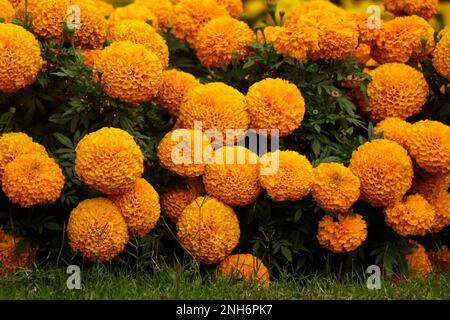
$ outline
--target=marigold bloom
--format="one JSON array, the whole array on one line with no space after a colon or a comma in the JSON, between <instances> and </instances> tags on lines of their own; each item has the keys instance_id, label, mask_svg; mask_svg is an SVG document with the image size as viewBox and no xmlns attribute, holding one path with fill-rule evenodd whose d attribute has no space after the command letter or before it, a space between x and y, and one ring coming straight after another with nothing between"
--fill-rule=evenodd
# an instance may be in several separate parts
<instances>
[{"instance_id":1,"label":"marigold bloom","mask_svg":"<svg viewBox=\"0 0 450 320\"><path fill-rule=\"evenodd\" d=\"M12 93L17 91L26 86L32 82L43 65L43 61L40 54L40 47L38 42L33 35L18 25L6 23L0 24L0 92Z\"/></svg>"},{"instance_id":2,"label":"marigold bloom","mask_svg":"<svg viewBox=\"0 0 450 320\"><path fill-rule=\"evenodd\" d=\"M352 155L349 168L360 180L361 184L361 199L376 207L380 207L387 206L399 200L408 191L412 184L413 172L412 162L406 150L395 142L383 139L378 139L371 142L367 142L359 147Z\"/></svg>"},{"instance_id":3,"label":"marigold bloom","mask_svg":"<svg viewBox=\"0 0 450 320\"><path fill-rule=\"evenodd\" d=\"M170 0L137 0L133 3L140 5L146 6L154 13L157 18L158 24L158 30L165 30L167 26L171 23L173 12L173 6Z\"/></svg>"},{"instance_id":4,"label":"marigold bloom","mask_svg":"<svg viewBox=\"0 0 450 320\"><path fill-rule=\"evenodd\" d=\"M107 37L107 30L108 28L107 21L103 15L99 12L97 7L81 0L71 1L75 5L80 9L80 27L74 31L74 42L77 47L88 49L102 49Z\"/></svg>"},{"instance_id":5,"label":"marigold bloom","mask_svg":"<svg viewBox=\"0 0 450 320\"><path fill-rule=\"evenodd\" d=\"M430 173L446 173L450 171L450 127L438 121L426 120L415 122L408 131L408 134L406 142L407 149L419 167Z\"/></svg>"},{"instance_id":6,"label":"marigold bloom","mask_svg":"<svg viewBox=\"0 0 450 320\"><path fill-rule=\"evenodd\" d=\"M76 150L75 170L80 180L92 188L109 195L114 195L123 193L132 188L137 180L143 172L143 154L131 135L122 129L104 127L83 137L77 145Z\"/></svg>"},{"instance_id":7,"label":"marigold bloom","mask_svg":"<svg viewBox=\"0 0 450 320\"><path fill-rule=\"evenodd\" d=\"M450 225L450 193L445 190L437 192L431 197L426 197L429 202L432 206L435 212L435 218L432 225L431 230L432 233L438 232Z\"/></svg>"},{"instance_id":8,"label":"marigold bloom","mask_svg":"<svg viewBox=\"0 0 450 320\"><path fill-rule=\"evenodd\" d=\"M145 179L141 178L136 181L136 182L133 188L120 195L110 196L109 198L117 207L124 218L128 228L129 235L136 235L141 238L148 234L156 225L160 216L160 211L159 196L151 184L149 184Z\"/></svg>"},{"instance_id":9,"label":"marigold bloom","mask_svg":"<svg viewBox=\"0 0 450 320\"><path fill-rule=\"evenodd\" d=\"M204 174L207 163L213 152L210 142L206 136L200 130L182 129L177 129L167 133L158 145L157 154L159 162L162 167L174 173L184 177L195 177Z\"/></svg>"},{"instance_id":10,"label":"marigold bloom","mask_svg":"<svg viewBox=\"0 0 450 320\"><path fill-rule=\"evenodd\" d=\"M410 239L409 242L415 245L415 248L411 248L412 252L405 255L405 259L408 265L409 271L410 276L418 275L419 277L424 278L430 273L432 272L432 266L428 256L424 247L418 243Z\"/></svg>"},{"instance_id":11,"label":"marigold bloom","mask_svg":"<svg viewBox=\"0 0 450 320\"><path fill-rule=\"evenodd\" d=\"M314 174L312 165L306 157L294 151L287 150L285 151L277 151L274 153L268 153L262 156L260 161L261 165L261 171L259 177L260 184L266 191L273 201L299 201L309 193L312 187Z\"/></svg>"},{"instance_id":12,"label":"marigold bloom","mask_svg":"<svg viewBox=\"0 0 450 320\"><path fill-rule=\"evenodd\" d=\"M171 117L178 118L181 106L189 92L195 87L200 85L200 81L190 74L179 70L171 69L173 70L164 71L163 74L160 87L156 98L157 104L166 109Z\"/></svg>"},{"instance_id":13,"label":"marigold bloom","mask_svg":"<svg viewBox=\"0 0 450 320\"><path fill-rule=\"evenodd\" d=\"M195 40L192 44L202 65L208 67L220 67L231 63L233 58L241 60L251 52L247 44L253 41L255 37L253 31L246 23L227 16L222 16L210 20L199 32Z\"/></svg>"},{"instance_id":14,"label":"marigold bloom","mask_svg":"<svg viewBox=\"0 0 450 320\"><path fill-rule=\"evenodd\" d=\"M13 7L14 8L18 7L20 3L22 0L8 0Z\"/></svg>"},{"instance_id":15,"label":"marigold bloom","mask_svg":"<svg viewBox=\"0 0 450 320\"><path fill-rule=\"evenodd\" d=\"M372 120L377 121L383 120L388 117L396 117L404 120L420 112L427 100L429 89L426 79L422 73L407 65L398 63L389 63L380 66L370 72L372 79L367 88L367 93L369 98L368 105L363 108L364 111L368 112Z\"/></svg>"},{"instance_id":16,"label":"marigold bloom","mask_svg":"<svg viewBox=\"0 0 450 320\"><path fill-rule=\"evenodd\" d=\"M361 215L357 214L353 215L347 214L338 214L338 221L334 221L330 215L325 215L319 224L317 237L321 245L335 253L347 253L355 250L363 243L367 236L367 225Z\"/></svg>"},{"instance_id":17,"label":"marigold bloom","mask_svg":"<svg viewBox=\"0 0 450 320\"><path fill-rule=\"evenodd\" d=\"M194 256L198 260L202 263L207 264L212 264L219 263L227 257L238 244L240 235L239 221L233 209L214 198L208 197L199 197L186 207L177 221L177 237L184 249Z\"/></svg>"},{"instance_id":18,"label":"marigold bloom","mask_svg":"<svg viewBox=\"0 0 450 320\"><path fill-rule=\"evenodd\" d=\"M327 0L324 1L320 0L315 0L311 1L305 2L300 2L286 17L284 24L285 27L295 26L298 22L303 16L312 11L320 11L325 12L330 15L344 15L345 11Z\"/></svg>"},{"instance_id":19,"label":"marigold bloom","mask_svg":"<svg viewBox=\"0 0 450 320\"><path fill-rule=\"evenodd\" d=\"M394 14L399 16L408 15L416 15L421 17L428 21L437 13L438 7L438 0L383 0L383 4L386 10Z\"/></svg>"},{"instance_id":20,"label":"marigold bloom","mask_svg":"<svg viewBox=\"0 0 450 320\"><path fill-rule=\"evenodd\" d=\"M96 7L98 12L104 17L109 17L114 11L115 10L113 5L102 0L80 0L87 4L92 5Z\"/></svg>"},{"instance_id":21,"label":"marigold bloom","mask_svg":"<svg viewBox=\"0 0 450 320\"><path fill-rule=\"evenodd\" d=\"M377 134L383 133L383 138L393 141L404 147L406 142L408 129L411 127L411 124L399 118L393 117L388 117L376 124L374 128L374 133Z\"/></svg>"},{"instance_id":22,"label":"marigold bloom","mask_svg":"<svg viewBox=\"0 0 450 320\"><path fill-rule=\"evenodd\" d=\"M277 30L276 34L276 38L273 39L275 51L280 54L286 54L300 61L303 61L307 59L308 52L311 50L319 50L319 35L318 31L313 24L307 21L307 22L287 27L282 27Z\"/></svg>"},{"instance_id":23,"label":"marigold bloom","mask_svg":"<svg viewBox=\"0 0 450 320\"><path fill-rule=\"evenodd\" d=\"M101 52L102 51L97 49L93 50L87 49L88 50L83 50L80 52L82 59L82 63L84 66L88 66L92 67L94 66L94 62L95 60Z\"/></svg>"},{"instance_id":24,"label":"marigold bloom","mask_svg":"<svg viewBox=\"0 0 450 320\"><path fill-rule=\"evenodd\" d=\"M450 80L450 55L448 54L450 50L450 26L448 26L442 30L439 35L440 36L440 40L437 45L433 53L433 64L435 68L441 75Z\"/></svg>"},{"instance_id":25,"label":"marigold bloom","mask_svg":"<svg viewBox=\"0 0 450 320\"><path fill-rule=\"evenodd\" d=\"M5 232L0 228L0 276L13 272L19 268L23 268L31 265L35 260L35 250L32 249L26 239L22 237L16 237L12 235ZM24 250L19 253L17 250L17 246L23 241L27 241L27 245L26 245Z\"/></svg>"},{"instance_id":26,"label":"marigold bloom","mask_svg":"<svg viewBox=\"0 0 450 320\"><path fill-rule=\"evenodd\" d=\"M162 77L162 65L158 57L143 45L133 43L129 41L119 41L112 44L103 50L94 62L94 68L93 73L95 78L98 78L97 73L100 72L102 89L110 96L124 102L137 103L147 101L156 95L159 89L159 84Z\"/></svg>"},{"instance_id":27,"label":"marigold bloom","mask_svg":"<svg viewBox=\"0 0 450 320\"><path fill-rule=\"evenodd\" d=\"M354 56L356 60L359 65L364 65L372 58L370 57L371 51L371 46L367 44L363 43L360 43L356 49L354 53Z\"/></svg>"},{"instance_id":28,"label":"marigold bloom","mask_svg":"<svg viewBox=\"0 0 450 320\"><path fill-rule=\"evenodd\" d=\"M259 30L258 30L257 34L257 38L258 42L262 44L267 43L273 43L277 38L280 31L284 29L278 26L266 26L263 31ZM287 52L286 51L285 53L289 54ZM280 53L284 53L284 52L280 52Z\"/></svg>"},{"instance_id":29,"label":"marigold bloom","mask_svg":"<svg viewBox=\"0 0 450 320\"><path fill-rule=\"evenodd\" d=\"M413 181L413 185L411 190L416 193L420 193L428 200L433 198L443 191L447 191L450 185L450 172L446 173L447 174L437 173L433 174L420 172L416 168L416 174Z\"/></svg>"},{"instance_id":30,"label":"marigold bloom","mask_svg":"<svg viewBox=\"0 0 450 320\"><path fill-rule=\"evenodd\" d=\"M264 287L268 287L270 283L270 275L268 270L260 259L250 254L235 254L227 257L216 267L216 275L220 276L244 281L247 286L254 286L257 288Z\"/></svg>"},{"instance_id":31,"label":"marigold bloom","mask_svg":"<svg viewBox=\"0 0 450 320\"><path fill-rule=\"evenodd\" d=\"M210 195L218 199L229 206L245 206L254 202L260 194L262 190L258 180L259 166L259 157L255 154L246 148L241 146L225 146L215 151L211 163L207 165L203 178L203 182L205 187L205 191Z\"/></svg>"},{"instance_id":32,"label":"marigold bloom","mask_svg":"<svg viewBox=\"0 0 450 320\"><path fill-rule=\"evenodd\" d=\"M124 20L137 20L145 22L151 22L151 24L157 31L161 31L159 28L159 22L155 14L148 7L136 3L132 3L123 7L116 8L114 12L110 16L108 20L109 26L110 29L115 27L118 23Z\"/></svg>"},{"instance_id":33,"label":"marigold bloom","mask_svg":"<svg viewBox=\"0 0 450 320\"><path fill-rule=\"evenodd\" d=\"M428 255L432 265L433 269L438 270L442 272L447 272L450 264L450 252L447 246L446 245L442 245L436 252L432 251L428 252Z\"/></svg>"},{"instance_id":34,"label":"marigold bloom","mask_svg":"<svg viewBox=\"0 0 450 320\"><path fill-rule=\"evenodd\" d=\"M303 119L305 111L305 103L301 93L297 86L285 80L278 78L267 78L252 85L249 89L246 97L247 109L250 119L251 127L257 130L262 129L278 129L280 137L287 136L299 127Z\"/></svg>"},{"instance_id":35,"label":"marigold bloom","mask_svg":"<svg viewBox=\"0 0 450 320\"><path fill-rule=\"evenodd\" d=\"M360 195L360 179L352 173L350 169L346 168L343 164L337 163L322 163L314 169L314 181L312 187L312 195L318 206L323 209L338 212L346 212L358 199Z\"/></svg>"},{"instance_id":36,"label":"marigold bloom","mask_svg":"<svg viewBox=\"0 0 450 320\"><path fill-rule=\"evenodd\" d=\"M61 41L63 34L63 27L69 16L68 11L68 6L69 4L67 0L35 0L31 1L28 1L28 12L32 22L32 31L45 39L51 38L55 41ZM21 8L18 12L22 12Z\"/></svg>"},{"instance_id":37,"label":"marigold bloom","mask_svg":"<svg viewBox=\"0 0 450 320\"><path fill-rule=\"evenodd\" d=\"M216 0L216 1L220 6L224 6L232 18L239 19L243 11L243 5L242 0Z\"/></svg>"},{"instance_id":38,"label":"marigold bloom","mask_svg":"<svg viewBox=\"0 0 450 320\"><path fill-rule=\"evenodd\" d=\"M124 248L128 241L127 225L118 208L109 200L105 198L97 198L93 199L88 199L81 202L72 211L70 215L67 227L67 234L70 246L74 251L79 252L84 259L95 261L109 261L116 257Z\"/></svg>"},{"instance_id":39,"label":"marigold bloom","mask_svg":"<svg viewBox=\"0 0 450 320\"><path fill-rule=\"evenodd\" d=\"M13 5L7 0L0 0L0 19L1 19L5 20L3 22L9 23L15 15L15 11Z\"/></svg>"}]
</instances>

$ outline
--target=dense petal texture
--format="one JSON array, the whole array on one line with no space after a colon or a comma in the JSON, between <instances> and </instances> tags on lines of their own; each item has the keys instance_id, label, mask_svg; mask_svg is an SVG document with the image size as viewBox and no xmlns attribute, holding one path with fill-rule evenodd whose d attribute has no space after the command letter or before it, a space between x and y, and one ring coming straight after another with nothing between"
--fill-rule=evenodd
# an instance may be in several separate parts
<instances>
[{"instance_id":1,"label":"dense petal texture","mask_svg":"<svg viewBox=\"0 0 450 320\"><path fill-rule=\"evenodd\" d=\"M263 287L269 286L270 282L270 275L268 270L260 259L250 254L235 254L229 256L218 265L215 273L220 276L244 281L248 286Z\"/></svg>"},{"instance_id":2,"label":"dense petal texture","mask_svg":"<svg viewBox=\"0 0 450 320\"><path fill-rule=\"evenodd\" d=\"M31 265L35 260L35 250L31 248L28 242L25 238L21 237L16 237L11 234L7 233L0 228L0 276L6 275L20 268L23 268ZM19 243L26 241L26 245L24 249L18 252L17 248Z\"/></svg>"},{"instance_id":3,"label":"dense petal texture","mask_svg":"<svg viewBox=\"0 0 450 320\"><path fill-rule=\"evenodd\" d=\"M406 146L407 135L408 131L411 126L411 124L399 118L393 117L388 117L376 124L374 128L374 133L378 134L382 134L382 138L393 141L404 147Z\"/></svg>"}]
</instances>

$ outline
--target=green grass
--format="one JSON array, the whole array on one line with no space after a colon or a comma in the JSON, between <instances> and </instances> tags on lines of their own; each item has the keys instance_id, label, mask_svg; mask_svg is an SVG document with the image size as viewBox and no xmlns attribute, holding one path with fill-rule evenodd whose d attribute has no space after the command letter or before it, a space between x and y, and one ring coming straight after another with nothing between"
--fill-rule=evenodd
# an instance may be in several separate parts
<instances>
[{"instance_id":1,"label":"green grass","mask_svg":"<svg viewBox=\"0 0 450 320\"><path fill-rule=\"evenodd\" d=\"M67 276L65 268L48 267L32 271L23 270L7 278L0 278L0 299L154 299L309 299L450 299L450 273L443 275L431 275L426 280L412 279L395 284L384 281L380 290L367 290L365 280L346 277L341 279L331 276L312 276L308 277L298 276L284 276L278 281L273 281L269 288L256 290L247 288L240 283L222 279L212 280L210 275L200 275L196 267L169 267L165 266L151 272L133 272L111 267L107 265L97 265L82 272L82 290L69 290L66 286Z\"/></svg>"}]
</instances>

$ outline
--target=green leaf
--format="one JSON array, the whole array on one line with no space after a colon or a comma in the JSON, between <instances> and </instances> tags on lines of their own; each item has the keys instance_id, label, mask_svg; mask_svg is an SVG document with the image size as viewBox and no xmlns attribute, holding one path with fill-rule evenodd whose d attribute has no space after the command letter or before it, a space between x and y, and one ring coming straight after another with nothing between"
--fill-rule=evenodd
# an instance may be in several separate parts
<instances>
[{"instance_id":1,"label":"green leaf","mask_svg":"<svg viewBox=\"0 0 450 320\"><path fill-rule=\"evenodd\" d=\"M52 222L46 222L44 225L45 228L49 230L55 231L59 231L62 230L60 226L56 223Z\"/></svg>"},{"instance_id":2,"label":"green leaf","mask_svg":"<svg viewBox=\"0 0 450 320\"><path fill-rule=\"evenodd\" d=\"M281 247L281 252L284 257L290 262L292 262L292 254L290 249L284 246Z\"/></svg>"},{"instance_id":3,"label":"green leaf","mask_svg":"<svg viewBox=\"0 0 450 320\"><path fill-rule=\"evenodd\" d=\"M301 219L303 212L301 208L299 208L295 213L294 218L294 222L296 223Z\"/></svg>"},{"instance_id":4,"label":"green leaf","mask_svg":"<svg viewBox=\"0 0 450 320\"><path fill-rule=\"evenodd\" d=\"M60 133L56 132L52 134L61 144L71 149L75 148L74 147L73 144L69 138Z\"/></svg>"}]
</instances>

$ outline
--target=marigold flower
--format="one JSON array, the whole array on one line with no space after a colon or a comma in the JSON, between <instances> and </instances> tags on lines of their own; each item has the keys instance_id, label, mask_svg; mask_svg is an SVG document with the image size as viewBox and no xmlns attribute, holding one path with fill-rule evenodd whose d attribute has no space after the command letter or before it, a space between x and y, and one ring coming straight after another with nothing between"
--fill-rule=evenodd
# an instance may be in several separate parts
<instances>
[{"instance_id":1,"label":"marigold flower","mask_svg":"<svg viewBox=\"0 0 450 320\"><path fill-rule=\"evenodd\" d=\"M374 128L374 133L377 134L383 133L383 138L393 141L397 143L403 147L405 147L407 136L408 129L411 127L411 124L399 118L395 117L388 117L376 124Z\"/></svg>"},{"instance_id":2,"label":"marigold flower","mask_svg":"<svg viewBox=\"0 0 450 320\"><path fill-rule=\"evenodd\" d=\"M182 0L174 6L174 13L172 21L173 26L172 31L175 37L181 40L185 40L189 43L194 43L197 34L204 25L214 18L222 16L228 16L229 14L225 7L220 5L214 0Z\"/></svg>"},{"instance_id":3,"label":"marigold flower","mask_svg":"<svg viewBox=\"0 0 450 320\"><path fill-rule=\"evenodd\" d=\"M171 23L171 21L173 14L173 6L170 0L137 0L133 3L140 5L146 6L154 13L157 18L158 24L158 30L165 30L167 26Z\"/></svg>"},{"instance_id":4,"label":"marigold flower","mask_svg":"<svg viewBox=\"0 0 450 320\"><path fill-rule=\"evenodd\" d=\"M447 191L450 185L450 172L445 174L439 173L432 174L428 173L423 173L416 169L416 174L413 181L413 185L411 189L414 193L419 193L425 197L429 201L443 191Z\"/></svg>"},{"instance_id":5,"label":"marigold flower","mask_svg":"<svg viewBox=\"0 0 450 320\"><path fill-rule=\"evenodd\" d=\"M120 195L110 196L109 198L117 207L124 218L128 228L129 235L136 235L141 238L148 234L156 225L160 216L160 211L159 196L151 184L149 184L145 179L141 178L136 181L136 182L133 188Z\"/></svg>"},{"instance_id":6,"label":"marigold flower","mask_svg":"<svg viewBox=\"0 0 450 320\"><path fill-rule=\"evenodd\" d=\"M341 15L345 13L343 9L326 0L325 1L319 0L315 0L311 1L305 2L300 2L286 17L284 24L285 27L295 26L301 18L308 13L312 11L320 11L325 12L330 15Z\"/></svg>"},{"instance_id":7,"label":"marigold flower","mask_svg":"<svg viewBox=\"0 0 450 320\"><path fill-rule=\"evenodd\" d=\"M224 6L232 18L239 19L243 11L243 5L242 0L216 0L216 1L220 6Z\"/></svg>"},{"instance_id":8,"label":"marigold flower","mask_svg":"<svg viewBox=\"0 0 450 320\"><path fill-rule=\"evenodd\" d=\"M408 131L408 134L406 142L407 150L419 167L430 173L446 173L450 171L450 127L438 121L426 120L415 122Z\"/></svg>"},{"instance_id":9,"label":"marigold flower","mask_svg":"<svg viewBox=\"0 0 450 320\"><path fill-rule=\"evenodd\" d=\"M95 59L98 57L101 52L101 50L97 49L92 50L88 49L84 50L83 49L80 53L82 58L82 63L84 66L88 66L93 67Z\"/></svg>"},{"instance_id":10,"label":"marigold flower","mask_svg":"<svg viewBox=\"0 0 450 320\"><path fill-rule=\"evenodd\" d=\"M438 270L442 272L447 272L449 268L450 262L450 252L447 246L446 245L442 245L436 252L432 251L428 252L428 255L433 268L433 269Z\"/></svg>"},{"instance_id":11,"label":"marigold flower","mask_svg":"<svg viewBox=\"0 0 450 320\"><path fill-rule=\"evenodd\" d=\"M245 23L236 19L226 16L221 16L211 20L201 28L195 40L192 44L202 65L208 67L220 67L231 63L233 58L241 60L248 55L250 50L247 44L253 41L255 37L253 32L249 26Z\"/></svg>"},{"instance_id":12,"label":"marigold flower","mask_svg":"<svg viewBox=\"0 0 450 320\"><path fill-rule=\"evenodd\" d=\"M437 192L431 197L426 197L429 202L432 206L435 212L435 218L431 228L431 232L435 233L440 231L450 225L450 193L445 190Z\"/></svg>"},{"instance_id":13,"label":"marigold flower","mask_svg":"<svg viewBox=\"0 0 450 320\"><path fill-rule=\"evenodd\" d=\"M259 30L258 30L257 34L257 38L258 42L262 44L267 43L273 43L277 38L280 31L284 29L278 26L266 26L263 31ZM279 52L281 53L285 53L289 54L290 53L284 52Z\"/></svg>"},{"instance_id":14,"label":"marigold flower","mask_svg":"<svg viewBox=\"0 0 450 320\"><path fill-rule=\"evenodd\" d=\"M159 22L155 14L148 7L136 3L132 3L123 7L116 8L114 12L110 15L108 21L110 29L114 28L118 23L124 20L137 20L145 22L151 22L151 26L153 26L157 31L161 31L159 28Z\"/></svg>"},{"instance_id":15,"label":"marigold flower","mask_svg":"<svg viewBox=\"0 0 450 320\"><path fill-rule=\"evenodd\" d=\"M219 263L227 257L238 244L240 235L239 221L233 209L214 198L208 197L199 197L184 209L177 223L177 237L184 249L196 258L200 262L206 264L212 264Z\"/></svg>"},{"instance_id":16,"label":"marigold flower","mask_svg":"<svg viewBox=\"0 0 450 320\"><path fill-rule=\"evenodd\" d=\"M131 135L123 130L115 128L104 127L83 137L76 147L76 151L75 170L80 180L92 188L109 195L115 195L123 193L130 189L134 186L136 181L143 174L143 154Z\"/></svg>"},{"instance_id":17,"label":"marigold flower","mask_svg":"<svg viewBox=\"0 0 450 320\"><path fill-rule=\"evenodd\" d=\"M176 223L179 217L185 208L197 198L201 196L204 192L204 188L202 183L199 178L189 178L180 186L178 186L164 193L161 197L161 204L163 212L172 222Z\"/></svg>"},{"instance_id":18,"label":"marigold flower","mask_svg":"<svg viewBox=\"0 0 450 320\"><path fill-rule=\"evenodd\" d=\"M67 234L70 246L74 251L79 252L84 259L95 261L107 261L111 260L121 253L128 241L127 225L118 208L109 200L105 198L97 198L93 199L88 199L81 202L72 211L70 215L67 227Z\"/></svg>"},{"instance_id":19,"label":"marigold flower","mask_svg":"<svg viewBox=\"0 0 450 320\"><path fill-rule=\"evenodd\" d=\"M340 212L346 212L358 199L360 195L360 183L359 178L352 173L350 169L346 168L343 164L337 163L322 163L314 169L314 180L311 191L315 201L320 208L331 211Z\"/></svg>"},{"instance_id":20,"label":"marigold flower","mask_svg":"<svg viewBox=\"0 0 450 320\"><path fill-rule=\"evenodd\" d=\"M244 281L247 286L254 286L257 288L270 286L270 275L268 270L260 259L250 254L235 254L227 257L217 266L215 275Z\"/></svg>"},{"instance_id":21,"label":"marigold flower","mask_svg":"<svg viewBox=\"0 0 450 320\"><path fill-rule=\"evenodd\" d=\"M299 201L309 193L312 187L314 174L312 165L306 157L294 151L287 150L285 151L277 151L273 153L268 153L262 156L260 162L261 169L259 177L260 184L266 191L273 201Z\"/></svg>"},{"instance_id":22,"label":"marigold flower","mask_svg":"<svg viewBox=\"0 0 450 320\"><path fill-rule=\"evenodd\" d=\"M361 184L361 199L376 207L383 207L393 203L402 198L412 185L413 169L412 162L406 150L395 142L383 139L378 139L371 142L367 142L359 147L352 155L349 168L360 180Z\"/></svg>"},{"instance_id":23,"label":"marigold flower","mask_svg":"<svg viewBox=\"0 0 450 320\"><path fill-rule=\"evenodd\" d=\"M117 23L114 27L110 29L110 40L115 41L130 41L136 44L142 44L159 58L163 69L167 68L169 64L169 50L165 41L162 36L157 33L153 27L142 21L136 20L124 20Z\"/></svg>"},{"instance_id":24,"label":"marigold flower","mask_svg":"<svg viewBox=\"0 0 450 320\"><path fill-rule=\"evenodd\" d=\"M13 7L14 8L18 7L20 3L22 0L8 0Z\"/></svg>"},{"instance_id":25,"label":"marigold flower","mask_svg":"<svg viewBox=\"0 0 450 320\"><path fill-rule=\"evenodd\" d=\"M433 53L433 64L435 68L441 75L450 80L450 56L448 53L450 50L450 26L448 26L442 30L439 35L440 36L440 40L437 45Z\"/></svg>"},{"instance_id":26,"label":"marigold flower","mask_svg":"<svg viewBox=\"0 0 450 320\"><path fill-rule=\"evenodd\" d=\"M87 4L92 5L96 7L98 12L104 17L109 17L114 11L115 10L113 5L102 0L80 0Z\"/></svg>"},{"instance_id":27,"label":"marigold flower","mask_svg":"<svg viewBox=\"0 0 450 320\"><path fill-rule=\"evenodd\" d=\"M354 56L356 60L359 65L364 65L372 58L370 57L371 51L371 46L367 44L363 43L360 43L356 49L354 53Z\"/></svg>"},{"instance_id":28,"label":"marigold flower","mask_svg":"<svg viewBox=\"0 0 450 320\"><path fill-rule=\"evenodd\" d=\"M31 248L28 242L25 238L21 237L16 237L12 235L5 232L0 228L0 276L13 272L18 269L26 267L31 265L35 260L35 250ZM27 243L24 250L20 252L17 252L17 247L22 241L26 241Z\"/></svg>"},{"instance_id":29,"label":"marigold flower","mask_svg":"<svg viewBox=\"0 0 450 320\"><path fill-rule=\"evenodd\" d=\"M195 87L200 85L200 81L190 74L179 70L171 69L173 70L164 71L158 93L156 97L157 104L166 109L171 117L178 118L181 106L189 92Z\"/></svg>"},{"instance_id":30,"label":"marigold flower","mask_svg":"<svg viewBox=\"0 0 450 320\"><path fill-rule=\"evenodd\" d=\"M213 152L213 150L209 140L201 131L188 129L177 129L166 134L159 144L157 151L158 160L162 167L174 173L184 177L195 177L204 174L207 163Z\"/></svg>"},{"instance_id":31,"label":"marigold flower","mask_svg":"<svg viewBox=\"0 0 450 320\"><path fill-rule=\"evenodd\" d=\"M215 151L211 163L207 165L203 178L205 189L208 194L218 199L229 206L245 206L254 202L260 194L262 190L258 179L259 169L259 157L254 153L242 146L226 146Z\"/></svg>"},{"instance_id":32,"label":"marigold flower","mask_svg":"<svg viewBox=\"0 0 450 320\"><path fill-rule=\"evenodd\" d=\"M319 50L319 34L315 26L308 22L299 24L288 27L282 27L276 31L276 38L274 38L274 47L277 53L282 54L286 54L300 61L306 60L309 50Z\"/></svg>"},{"instance_id":33,"label":"marigold flower","mask_svg":"<svg viewBox=\"0 0 450 320\"><path fill-rule=\"evenodd\" d=\"M162 65L158 57L143 45L133 43L129 41L119 41L112 44L103 50L94 62L93 76L98 79L97 73L100 72L102 89L110 96L124 102L137 103L148 101L157 94L162 76Z\"/></svg>"},{"instance_id":34,"label":"marigold flower","mask_svg":"<svg viewBox=\"0 0 450 320\"><path fill-rule=\"evenodd\" d=\"M357 214L353 215L347 214L338 214L338 221L333 221L333 218L329 215L325 215L319 223L317 237L321 245L335 253L347 253L355 250L363 243L367 236L367 225L361 215Z\"/></svg>"},{"instance_id":35,"label":"marigold flower","mask_svg":"<svg viewBox=\"0 0 450 320\"><path fill-rule=\"evenodd\" d=\"M0 26L0 92L13 93L23 88L32 82L43 65L43 61L40 54L40 47L38 42L33 35L18 25L3 22Z\"/></svg>"},{"instance_id":36,"label":"marigold flower","mask_svg":"<svg viewBox=\"0 0 450 320\"><path fill-rule=\"evenodd\" d=\"M5 20L3 22L9 23L15 15L15 11L13 5L7 0L0 0L0 19L1 19Z\"/></svg>"},{"instance_id":37,"label":"marigold flower","mask_svg":"<svg viewBox=\"0 0 450 320\"><path fill-rule=\"evenodd\" d=\"M299 127L303 119L305 111L305 103L301 93L297 86L285 80L278 78L267 78L252 85L249 89L246 97L247 109L250 119L251 127L257 130L262 129L279 129L279 137L287 136Z\"/></svg>"},{"instance_id":38,"label":"marigold flower","mask_svg":"<svg viewBox=\"0 0 450 320\"><path fill-rule=\"evenodd\" d=\"M405 259L408 265L409 271L410 276L418 275L419 277L424 278L432 272L432 266L428 256L424 247L418 243L412 240L408 241L417 247L411 248L412 252L405 255Z\"/></svg>"},{"instance_id":39,"label":"marigold flower","mask_svg":"<svg viewBox=\"0 0 450 320\"><path fill-rule=\"evenodd\" d=\"M28 12L32 22L32 31L45 39L51 38L55 41L61 41L63 34L63 27L69 16L68 11L68 6L69 4L67 0L34 0L35 4L28 1ZM22 10L19 10L20 13Z\"/></svg>"},{"instance_id":40,"label":"marigold flower","mask_svg":"<svg viewBox=\"0 0 450 320\"><path fill-rule=\"evenodd\" d=\"M438 0L383 0L383 4L386 10L398 16L409 15L416 15L421 17L428 21L437 13L438 7Z\"/></svg>"}]
</instances>

